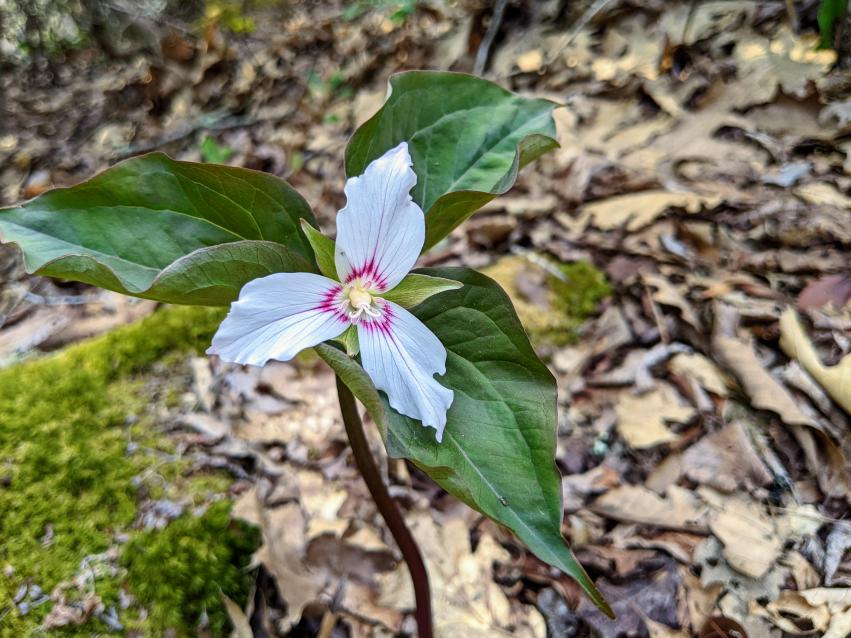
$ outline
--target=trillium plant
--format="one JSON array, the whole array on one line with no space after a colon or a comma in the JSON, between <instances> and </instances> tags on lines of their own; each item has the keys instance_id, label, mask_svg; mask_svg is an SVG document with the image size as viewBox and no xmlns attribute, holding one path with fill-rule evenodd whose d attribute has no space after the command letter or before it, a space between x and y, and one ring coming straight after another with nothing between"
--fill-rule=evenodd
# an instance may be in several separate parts
<instances>
[{"instance_id":1,"label":"trillium plant","mask_svg":"<svg viewBox=\"0 0 851 638\"><path fill-rule=\"evenodd\" d=\"M556 383L532 348L509 299L495 282L468 268L413 268L423 251L433 247L484 204L510 189L522 167L556 146L552 102L522 97L484 80L456 73L408 72L392 77L384 106L354 133L346 150L346 206L336 215L336 242L320 232L309 206L290 186L275 176L234 167L176 161L158 152L130 159L77 186L50 191L18 206L0 210L0 240L20 246L29 272L84 282L134 296L171 303L230 307L207 352L225 361L254 366L289 360L310 347L336 372L341 411L356 462L410 570L414 584L420 637L432 636L428 578L417 547L383 481L364 434L358 402L374 420L389 456L408 459L447 491L516 534L538 558L572 576L603 611L612 614L560 534L563 514L560 477L554 461L556 441Z\"/></svg>"}]
</instances>

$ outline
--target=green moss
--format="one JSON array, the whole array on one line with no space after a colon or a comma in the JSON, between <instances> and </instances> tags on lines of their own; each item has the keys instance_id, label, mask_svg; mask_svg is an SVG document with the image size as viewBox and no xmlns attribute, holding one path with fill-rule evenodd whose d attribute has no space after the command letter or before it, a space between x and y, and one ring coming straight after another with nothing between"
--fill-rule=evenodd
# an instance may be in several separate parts
<instances>
[{"instance_id":1,"label":"green moss","mask_svg":"<svg viewBox=\"0 0 851 638\"><path fill-rule=\"evenodd\" d=\"M170 371L184 364L186 353L202 351L224 313L218 309L166 308L143 321L70 348L57 354L0 371L0 581L0 637L31 635L49 609L50 603L35 608L22 618L11 601L22 584L36 584L46 592L78 573L81 560L115 545L117 534L139 535L132 528L140 497L179 498L201 503L209 490L224 490L230 481L222 475L188 476L185 461L163 461L172 450L168 438L156 430L152 406L163 405L186 378L180 369L163 380L150 370L154 362L167 362ZM120 584L114 574L94 581L94 589L107 605L115 602ZM98 621L78 629L82 636L107 629ZM232 540L223 536L219 542L229 548ZM127 579L138 583L131 569ZM159 584L170 586L165 574ZM148 540L157 533L143 534Z\"/></svg>"},{"instance_id":2,"label":"green moss","mask_svg":"<svg viewBox=\"0 0 851 638\"><path fill-rule=\"evenodd\" d=\"M611 293L611 288L603 273L587 261L564 264L548 260L544 262L539 259L533 261L517 255L503 258L483 270L485 274L495 279L511 297L519 316L531 339L541 345L565 345L576 341L579 328L585 320L595 312L600 302ZM532 297L529 293L529 288L534 288L539 294ZM520 277L525 279L525 285L521 285Z\"/></svg>"},{"instance_id":3,"label":"green moss","mask_svg":"<svg viewBox=\"0 0 851 638\"><path fill-rule=\"evenodd\" d=\"M207 613L212 636L225 635L228 617L221 603L221 591L240 603L246 599L251 583L248 568L251 554L261 542L258 528L230 518L231 502L221 501L214 504L201 516L185 515L175 520L162 531L139 534L123 548L121 562L128 569L130 589L146 604L149 611L149 628L158 636L170 628L192 633L203 613Z\"/></svg>"},{"instance_id":4,"label":"green moss","mask_svg":"<svg viewBox=\"0 0 851 638\"><path fill-rule=\"evenodd\" d=\"M554 306L564 314L583 320L595 313L600 302L611 294L612 290L606 278L604 273L588 262L581 261L573 263L556 265L565 278L562 278L551 275L547 278L553 292Z\"/></svg>"}]
</instances>

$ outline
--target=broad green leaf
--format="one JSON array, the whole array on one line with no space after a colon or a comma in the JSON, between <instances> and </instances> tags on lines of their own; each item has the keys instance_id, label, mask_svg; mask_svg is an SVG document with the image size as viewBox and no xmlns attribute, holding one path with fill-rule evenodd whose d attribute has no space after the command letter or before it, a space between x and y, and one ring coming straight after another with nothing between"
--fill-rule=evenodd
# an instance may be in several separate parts
<instances>
[{"instance_id":1,"label":"broad green leaf","mask_svg":"<svg viewBox=\"0 0 851 638\"><path fill-rule=\"evenodd\" d=\"M17 243L21 247L28 272L81 281L127 294L176 303L219 305L229 303L243 284L255 276L289 270L315 270L310 247L299 226L300 218L316 224L306 202L282 180L270 175L239 168L175 161L158 152L122 162L78 186L53 190L16 207L0 210L0 241Z\"/></svg>"},{"instance_id":2,"label":"broad green leaf","mask_svg":"<svg viewBox=\"0 0 851 638\"><path fill-rule=\"evenodd\" d=\"M524 98L483 79L459 73L412 71L393 76L390 81L390 95L382 108L355 132L346 150L346 170L349 177L361 174L369 163L402 141L408 142L418 180L411 195L426 213L426 240L424 249L430 248L491 199L506 192L514 183L519 169L545 152L557 146L552 111L558 105L546 100Z\"/></svg>"},{"instance_id":3,"label":"broad green leaf","mask_svg":"<svg viewBox=\"0 0 851 638\"><path fill-rule=\"evenodd\" d=\"M554 462L556 439L556 386L553 377L534 352L507 295L491 279L467 269L423 269L428 274L462 282L463 288L435 295L411 311L436 334L447 349L447 373L438 380L455 392L442 443L436 443L433 430L395 412L358 363L330 345L318 345L317 350L369 411L378 426L390 456L411 459L447 491L514 532L539 558L571 575L602 610L612 612L561 537L562 510L561 481Z\"/></svg>"},{"instance_id":4,"label":"broad green leaf","mask_svg":"<svg viewBox=\"0 0 851 638\"><path fill-rule=\"evenodd\" d=\"M306 220L301 220L302 229L312 249L321 274L335 280L339 280L336 268L335 257L335 245L334 241L323 234Z\"/></svg>"},{"instance_id":5,"label":"broad green leaf","mask_svg":"<svg viewBox=\"0 0 851 638\"><path fill-rule=\"evenodd\" d=\"M406 308L411 308L421 303L432 296L439 293L459 288L463 285L457 281L416 273L410 273L394 288L381 296Z\"/></svg>"}]
</instances>

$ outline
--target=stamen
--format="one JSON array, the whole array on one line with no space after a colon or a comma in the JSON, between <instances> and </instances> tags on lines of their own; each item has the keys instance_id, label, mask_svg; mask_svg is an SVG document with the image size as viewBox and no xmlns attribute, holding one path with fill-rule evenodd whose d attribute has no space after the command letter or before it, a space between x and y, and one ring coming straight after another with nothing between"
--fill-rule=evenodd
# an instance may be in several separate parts
<instances>
[{"instance_id":1,"label":"stamen","mask_svg":"<svg viewBox=\"0 0 851 638\"><path fill-rule=\"evenodd\" d=\"M339 309L351 322L358 322L366 317L377 318L382 317L382 303L380 299L376 298L369 292L372 283L359 278L346 284L341 291Z\"/></svg>"}]
</instances>

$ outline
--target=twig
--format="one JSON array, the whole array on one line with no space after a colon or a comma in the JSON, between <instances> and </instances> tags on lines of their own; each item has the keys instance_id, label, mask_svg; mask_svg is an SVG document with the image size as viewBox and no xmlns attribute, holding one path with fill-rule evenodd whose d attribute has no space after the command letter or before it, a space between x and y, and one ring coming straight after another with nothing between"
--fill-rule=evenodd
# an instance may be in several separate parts
<instances>
[{"instance_id":1,"label":"twig","mask_svg":"<svg viewBox=\"0 0 851 638\"><path fill-rule=\"evenodd\" d=\"M785 0L786 11L791 29L793 33L797 33L799 30L799 22L796 10L794 4L794 0Z\"/></svg>"},{"instance_id":2,"label":"twig","mask_svg":"<svg viewBox=\"0 0 851 638\"><path fill-rule=\"evenodd\" d=\"M683 45L685 44L689 29L691 28L698 4L697 0L693 0L690 4L686 19L684 24L682 33L680 40L678 44Z\"/></svg>"},{"instance_id":3,"label":"twig","mask_svg":"<svg viewBox=\"0 0 851 638\"><path fill-rule=\"evenodd\" d=\"M564 41L555 47L553 52L545 62L543 67L547 67L557 59L564 49L568 47L579 34L596 15L601 12L603 8L613 0L596 0L592 6L586 11L576 23L573 29L566 37Z\"/></svg>"},{"instance_id":4,"label":"twig","mask_svg":"<svg viewBox=\"0 0 851 638\"><path fill-rule=\"evenodd\" d=\"M501 25L507 3L507 0L496 0L490 23L477 51L476 57L473 70L474 75L482 75L488 60L491 46L492 46Z\"/></svg>"},{"instance_id":5,"label":"twig","mask_svg":"<svg viewBox=\"0 0 851 638\"><path fill-rule=\"evenodd\" d=\"M337 377L336 382L340 407L347 434L357 466L381 514L399 548L406 563L413 582L416 606L415 614L419 638L433 638L433 631L429 582L428 575L419 549L415 540L408 529L398 508L387 490L369 447L354 397L346 385Z\"/></svg>"},{"instance_id":6,"label":"twig","mask_svg":"<svg viewBox=\"0 0 851 638\"><path fill-rule=\"evenodd\" d=\"M661 341L667 344L670 342L670 337L662 315L655 300L653 298L649 286L644 284L645 293L648 305L649 305L660 336Z\"/></svg>"}]
</instances>

